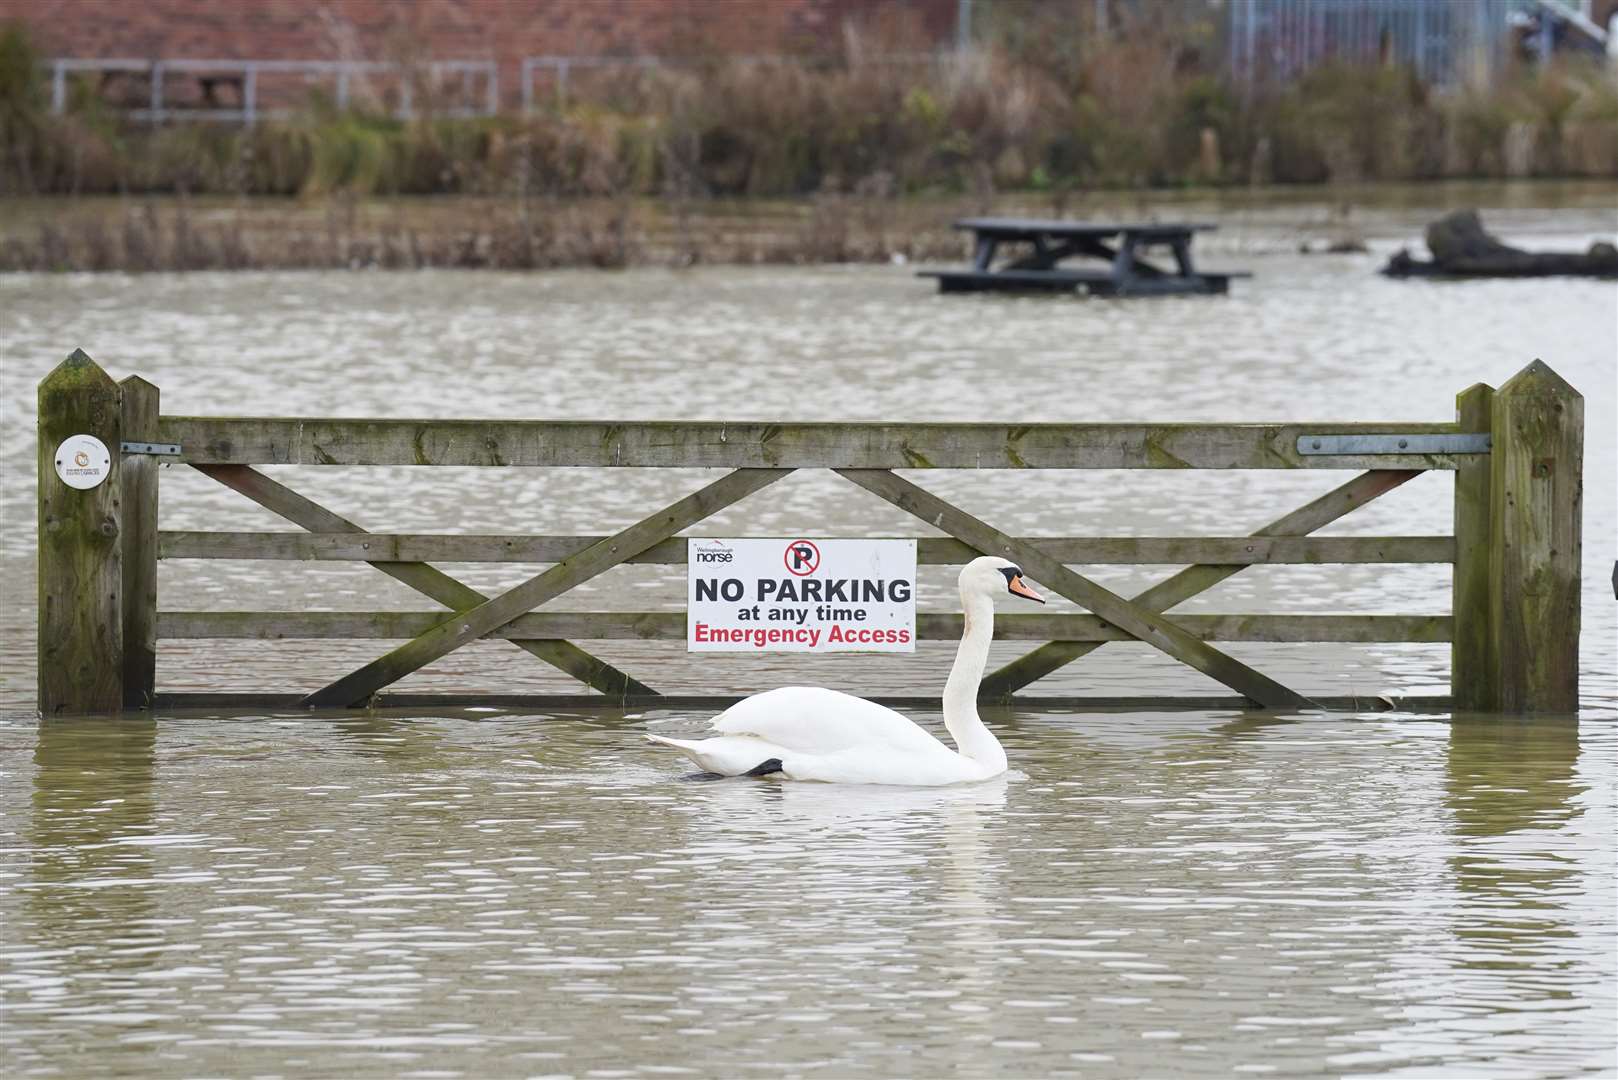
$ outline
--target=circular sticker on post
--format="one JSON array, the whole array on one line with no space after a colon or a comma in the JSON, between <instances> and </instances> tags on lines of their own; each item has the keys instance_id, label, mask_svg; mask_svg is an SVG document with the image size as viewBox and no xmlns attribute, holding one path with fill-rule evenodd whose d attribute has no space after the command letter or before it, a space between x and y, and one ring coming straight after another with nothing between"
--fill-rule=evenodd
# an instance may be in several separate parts
<instances>
[{"instance_id":1,"label":"circular sticker on post","mask_svg":"<svg viewBox=\"0 0 1618 1080\"><path fill-rule=\"evenodd\" d=\"M101 484L110 473L111 457L106 445L99 439L90 435L80 434L71 436L61 443L54 456L55 470L62 482L75 489L91 489Z\"/></svg>"}]
</instances>

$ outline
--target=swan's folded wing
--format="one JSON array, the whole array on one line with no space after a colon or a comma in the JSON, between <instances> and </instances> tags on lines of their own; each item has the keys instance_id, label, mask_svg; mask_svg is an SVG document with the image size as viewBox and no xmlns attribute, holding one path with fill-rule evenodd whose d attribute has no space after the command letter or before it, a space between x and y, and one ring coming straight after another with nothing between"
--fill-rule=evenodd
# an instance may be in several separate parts
<instances>
[{"instance_id":1,"label":"swan's folded wing","mask_svg":"<svg viewBox=\"0 0 1618 1080\"><path fill-rule=\"evenodd\" d=\"M786 749L822 754L863 747L881 748L915 754L947 750L939 740L898 712L852 695L820 687L783 687L747 698L718 715L711 724L715 732L727 735L753 735Z\"/></svg>"}]
</instances>

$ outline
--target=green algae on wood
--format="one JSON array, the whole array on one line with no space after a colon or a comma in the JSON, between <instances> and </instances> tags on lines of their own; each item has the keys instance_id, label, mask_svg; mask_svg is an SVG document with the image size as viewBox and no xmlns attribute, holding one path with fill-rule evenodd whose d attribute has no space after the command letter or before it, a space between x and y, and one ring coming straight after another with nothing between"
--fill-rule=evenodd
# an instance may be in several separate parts
<instances>
[{"instance_id":1,"label":"green algae on wood","mask_svg":"<svg viewBox=\"0 0 1618 1080\"><path fill-rule=\"evenodd\" d=\"M123 675L123 704L128 709L148 708L155 692L158 539L159 460L150 454L130 454L121 460L123 624L124 652ZM146 442L157 441L160 406L160 388L133 374L120 381L123 439Z\"/></svg>"},{"instance_id":2,"label":"green algae on wood","mask_svg":"<svg viewBox=\"0 0 1618 1080\"><path fill-rule=\"evenodd\" d=\"M739 469L492 599L466 611L303 699L308 707L354 707L367 701L373 694L444 655L496 629L530 609L569 590L655 544L788 475L791 470Z\"/></svg>"},{"instance_id":3,"label":"green algae on wood","mask_svg":"<svg viewBox=\"0 0 1618 1080\"><path fill-rule=\"evenodd\" d=\"M1463 454L1299 455L1296 441L1304 434L1453 434L1454 423L1139 424L845 423L475 420L212 417L163 417L162 439L183 444L183 461L193 464L427 465L438 466L947 469L1453 469L1470 456Z\"/></svg>"},{"instance_id":4,"label":"green algae on wood","mask_svg":"<svg viewBox=\"0 0 1618 1080\"><path fill-rule=\"evenodd\" d=\"M158 534L160 558L301 561L554 563L569 558L605 538L601 535L567 536L490 534L422 534L313 531L309 532L163 531ZM1257 535L1244 537L1041 537L1028 539L1028 543L1064 563L1073 565L1276 564L1453 563L1454 539L1448 536L1322 537ZM919 537L916 556L921 565L962 565L983 553L954 538ZM687 565L687 537L674 537L654 545L625 562L652 565Z\"/></svg>"},{"instance_id":5,"label":"green algae on wood","mask_svg":"<svg viewBox=\"0 0 1618 1080\"><path fill-rule=\"evenodd\" d=\"M165 611L159 618L160 636L165 639L312 640L409 640L456 618L452 613L389 611L327 612L289 611L257 612ZM1200 641L1309 642L1445 642L1451 639L1451 619L1442 615L1321 615L1215 614L1176 616L1176 623ZM486 639L670 640L683 642L688 634L683 612L579 611L539 611L523 614L482 635ZM1136 640L1133 636L1095 615L1064 613L997 613L995 640L1039 641L1054 638L1098 643ZM922 612L916 614L916 632L919 640L958 641L963 632L963 616L956 612ZM581 665L600 663L584 654ZM650 692L630 690L631 696Z\"/></svg>"},{"instance_id":6,"label":"green algae on wood","mask_svg":"<svg viewBox=\"0 0 1618 1080\"><path fill-rule=\"evenodd\" d=\"M305 528L353 538L363 545L371 542L372 537L359 526L313 502L284 485L246 466L197 466L198 470L273 512ZM567 642L519 639L512 643L535 657L585 681L591 687L610 696L621 697L626 694L655 695L655 690ZM452 612L474 608L489 599L485 595L422 561L399 561L387 559L386 543L378 542L379 552L365 552L371 565L391 577L441 603Z\"/></svg>"},{"instance_id":7,"label":"green algae on wood","mask_svg":"<svg viewBox=\"0 0 1618 1080\"><path fill-rule=\"evenodd\" d=\"M1253 538L1299 536L1313 532L1418 475L1415 471L1375 470L1359 476L1255 531ZM1055 639L988 674L980 685L980 697L986 700L1000 700L1097 649L1098 643ZM1243 563L1202 563L1187 567L1134 596L1131 602L1158 613L1168 610L1243 570Z\"/></svg>"},{"instance_id":8,"label":"green algae on wood","mask_svg":"<svg viewBox=\"0 0 1618 1080\"><path fill-rule=\"evenodd\" d=\"M1542 361L1536 360L1503 384L1493 396L1491 418L1494 445L1491 475L1490 656L1497 665L1495 710L1506 712L1573 712L1578 706L1581 604L1583 397Z\"/></svg>"},{"instance_id":9,"label":"green algae on wood","mask_svg":"<svg viewBox=\"0 0 1618 1080\"><path fill-rule=\"evenodd\" d=\"M124 700L123 647L120 443L122 421L120 388L88 355L78 349L41 381L38 390L38 703L42 716L121 712ZM53 453L63 440L75 434L93 435L108 447L112 461L108 475L96 488L70 488L57 475Z\"/></svg>"},{"instance_id":10,"label":"green algae on wood","mask_svg":"<svg viewBox=\"0 0 1618 1080\"><path fill-rule=\"evenodd\" d=\"M1492 652L1493 636L1490 630L1490 599L1493 581L1490 570L1491 532L1491 452L1463 464L1455 473L1453 504L1455 563L1452 579L1452 611L1456 622L1451 651L1451 693L1457 711L1486 711L1494 709L1498 690L1498 673ZM1480 382L1459 393L1456 400L1457 422L1464 430L1488 433L1491 427L1493 388Z\"/></svg>"}]
</instances>

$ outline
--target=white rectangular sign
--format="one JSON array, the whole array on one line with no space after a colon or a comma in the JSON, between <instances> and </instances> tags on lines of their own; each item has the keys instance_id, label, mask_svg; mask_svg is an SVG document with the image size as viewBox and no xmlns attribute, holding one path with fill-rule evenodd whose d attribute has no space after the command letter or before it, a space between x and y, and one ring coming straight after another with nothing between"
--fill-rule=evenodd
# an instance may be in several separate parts
<instances>
[{"instance_id":1,"label":"white rectangular sign","mask_svg":"<svg viewBox=\"0 0 1618 1080\"><path fill-rule=\"evenodd\" d=\"M915 645L916 540L820 539L690 539L688 546L688 651L737 652L785 651L796 652L868 651L913 653Z\"/></svg>"}]
</instances>

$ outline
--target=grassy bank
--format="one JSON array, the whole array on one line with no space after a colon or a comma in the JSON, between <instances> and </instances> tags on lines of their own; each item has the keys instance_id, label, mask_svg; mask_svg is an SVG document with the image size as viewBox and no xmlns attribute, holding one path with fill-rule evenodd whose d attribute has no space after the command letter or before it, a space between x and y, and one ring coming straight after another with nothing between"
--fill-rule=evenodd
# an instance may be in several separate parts
<instances>
[{"instance_id":1,"label":"grassy bank","mask_svg":"<svg viewBox=\"0 0 1618 1080\"><path fill-rule=\"evenodd\" d=\"M66 116L49 114L36 54L18 26L0 33L0 194L387 195L694 199L847 195L869 198L921 193L1065 192L1109 188L1527 177L1618 177L1618 85L1607 68L1567 64L1513 70L1487 84L1438 93L1399 67L1326 67L1286 86L1237 87L1224 77L1206 28L1172 19L1124 28L1105 40L1059 20L1041 27L1038 9L986 36L984 47L965 58L916 63L885 62L851 35L838 56L796 60L723 59L608 74L534 115L455 120L435 116L431 87L420 89L417 120L391 120L381 99L343 113L314 93L294 117L243 128L193 122L155 128L127 123L106 108L87 82L72 85Z\"/></svg>"},{"instance_id":2,"label":"grassy bank","mask_svg":"<svg viewBox=\"0 0 1618 1080\"><path fill-rule=\"evenodd\" d=\"M415 269L428 267L525 270L565 267L620 268L639 265L778 264L889 261L897 257L955 258L962 245L934 205L836 196L797 201L733 200L674 201L642 198L517 199L481 196L367 198L344 195L318 198L92 197L16 201L0 219L0 271L134 271L337 268Z\"/></svg>"},{"instance_id":3,"label":"grassy bank","mask_svg":"<svg viewBox=\"0 0 1618 1080\"><path fill-rule=\"evenodd\" d=\"M1610 230L1612 185L1601 181L1467 182L1002 194L988 201L962 194L883 198L825 194L803 199L529 198L483 196L362 198L346 195L299 198L186 196L40 197L0 201L0 271L142 271L335 268L541 268L954 261L968 255L967 238L949 227L954 218L986 212L1115 220L1146 218L1214 221L1223 229L1198 241L1198 252L1215 257L1324 247L1340 241L1417 236L1433 216L1451 208L1476 207L1507 237L1516 229L1543 231L1548 209L1584 243Z\"/></svg>"}]
</instances>

